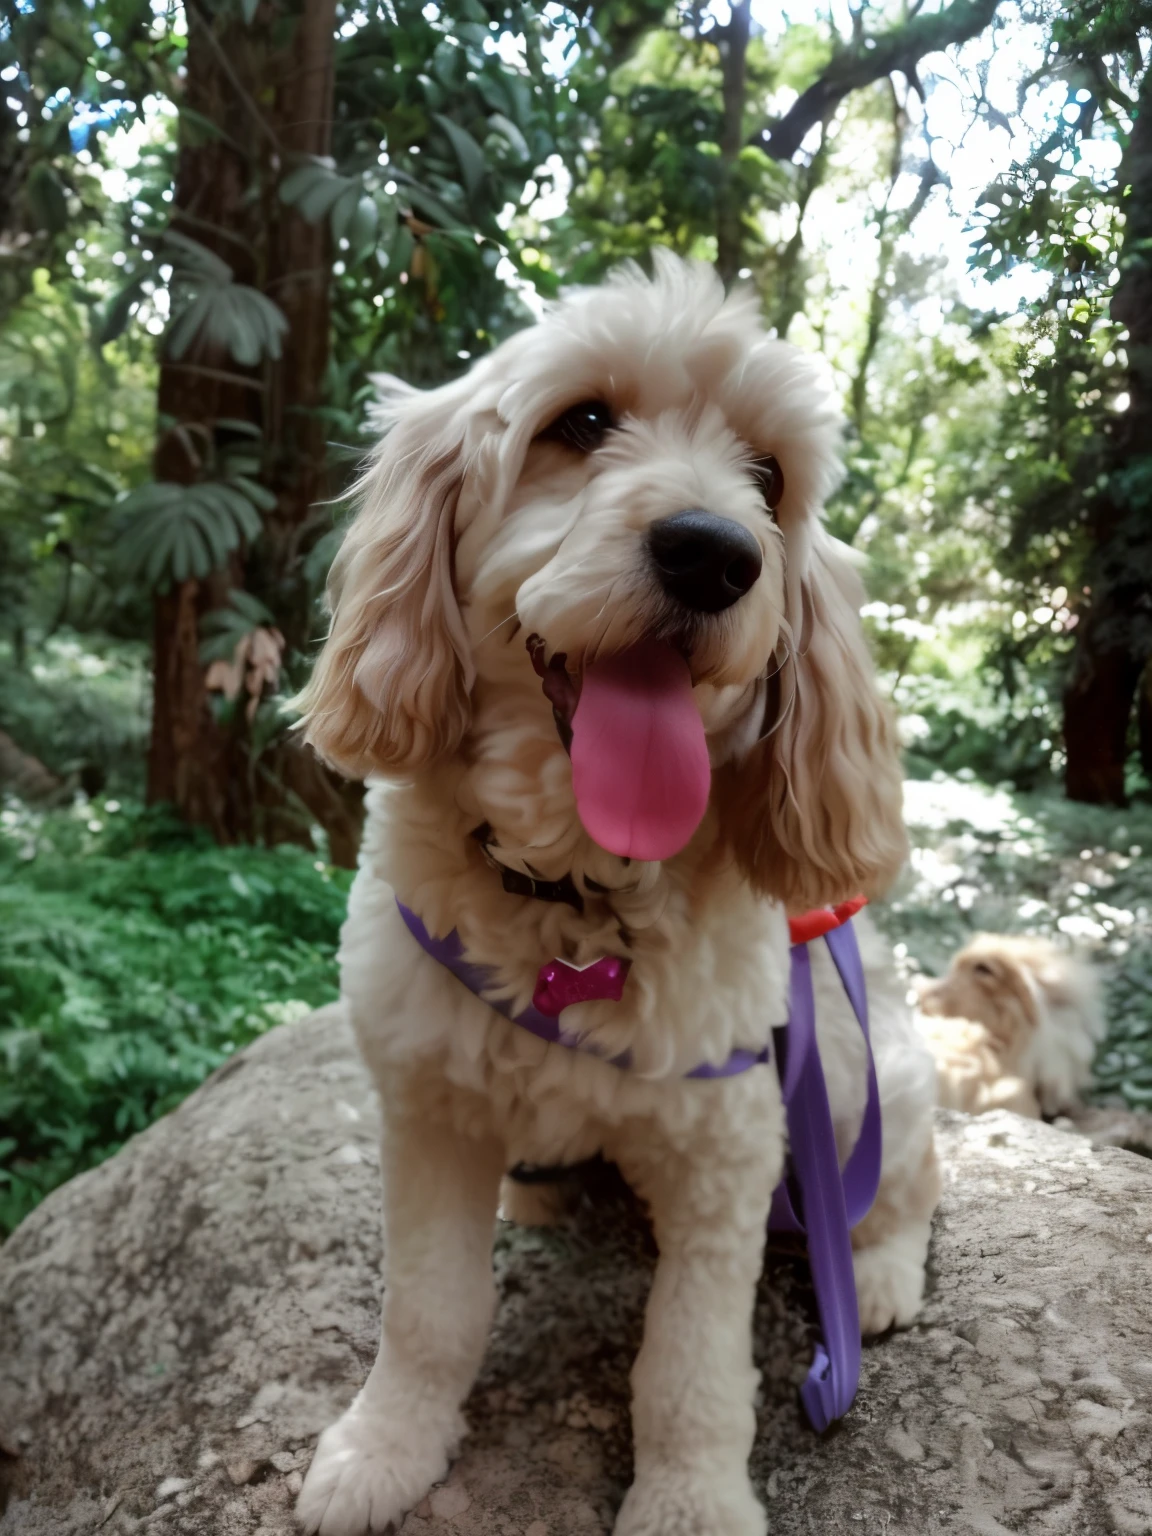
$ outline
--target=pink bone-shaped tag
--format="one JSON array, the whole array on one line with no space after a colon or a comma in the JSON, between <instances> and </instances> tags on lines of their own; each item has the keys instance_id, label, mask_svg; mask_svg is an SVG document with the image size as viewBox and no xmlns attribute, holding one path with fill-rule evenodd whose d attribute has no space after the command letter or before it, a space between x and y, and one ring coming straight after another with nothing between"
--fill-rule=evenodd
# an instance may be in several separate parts
<instances>
[{"instance_id":1,"label":"pink bone-shaped tag","mask_svg":"<svg viewBox=\"0 0 1152 1536\"><path fill-rule=\"evenodd\" d=\"M599 1000L620 1001L631 961L617 956L603 956L585 967L576 967L556 958L540 967L532 1004L547 1017L557 1017L563 1009L576 1003Z\"/></svg>"}]
</instances>

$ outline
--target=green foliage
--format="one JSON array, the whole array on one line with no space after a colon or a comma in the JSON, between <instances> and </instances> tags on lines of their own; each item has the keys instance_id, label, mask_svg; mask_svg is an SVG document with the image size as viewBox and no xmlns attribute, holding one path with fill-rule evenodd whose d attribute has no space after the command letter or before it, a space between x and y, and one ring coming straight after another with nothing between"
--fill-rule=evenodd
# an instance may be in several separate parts
<instances>
[{"instance_id":1,"label":"green foliage","mask_svg":"<svg viewBox=\"0 0 1152 1536\"><path fill-rule=\"evenodd\" d=\"M93 346L94 308L70 283L54 284L42 268L0 332L0 626L10 638L32 627L44 633L64 624L116 630L139 625L139 611L110 568L108 538L115 499L145 472L155 420L155 371L118 346L101 353ZM85 281L101 270L114 271L102 246L86 243L79 265Z\"/></svg>"},{"instance_id":2,"label":"green foliage","mask_svg":"<svg viewBox=\"0 0 1152 1536\"><path fill-rule=\"evenodd\" d=\"M363 259L375 249L380 220L378 203L364 192L361 178L341 176L332 169L330 163L313 160L291 171L280 184L280 196L284 202L297 208L303 217L312 222L329 217L333 240L347 242L349 266Z\"/></svg>"},{"instance_id":3,"label":"green foliage","mask_svg":"<svg viewBox=\"0 0 1152 1536\"><path fill-rule=\"evenodd\" d=\"M953 659L955 671L927 669L905 674L893 688L905 743L905 769L912 779L926 779L941 771L949 775L969 773L988 783L1009 784L1020 791L1056 786L1060 758L1055 750L1047 677L1024 671L1022 684L1008 694L994 676L975 666L964 668L965 651L974 662L980 655L970 635L966 646L957 646Z\"/></svg>"},{"instance_id":4,"label":"green foliage","mask_svg":"<svg viewBox=\"0 0 1152 1536\"><path fill-rule=\"evenodd\" d=\"M335 951L349 880L302 849L218 849L162 814L97 801L41 819L13 805L0 815L0 1124L0 1232L11 1228L49 1189L110 1154L129 1136L172 1108L213 1069L264 1029L336 997Z\"/></svg>"},{"instance_id":5,"label":"green foliage","mask_svg":"<svg viewBox=\"0 0 1152 1536\"><path fill-rule=\"evenodd\" d=\"M150 700L147 648L143 642L84 637L62 630L20 666L16 664L10 646L0 642L0 729L71 788L126 796L143 794Z\"/></svg>"},{"instance_id":6,"label":"green foliage","mask_svg":"<svg viewBox=\"0 0 1152 1536\"><path fill-rule=\"evenodd\" d=\"M207 616L201 627L204 637L200 646L200 660L205 664L218 660L231 660L237 647L258 627L274 628L274 616L260 601L241 589L231 589L228 603Z\"/></svg>"},{"instance_id":7,"label":"green foliage","mask_svg":"<svg viewBox=\"0 0 1152 1536\"><path fill-rule=\"evenodd\" d=\"M125 531L118 542L117 555L126 575L139 578L151 589L202 577L221 567L244 540L254 541L262 529L255 493L268 496L260 486L208 481L189 486L162 482L148 482L129 495L118 507Z\"/></svg>"},{"instance_id":8,"label":"green foliage","mask_svg":"<svg viewBox=\"0 0 1152 1536\"><path fill-rule=\"evenodd\" d=\"M723 115L719 51L715 30L689 23L677 27L653 26L630 56L610 72L604 69L604 48L590 41L572 73L587 131L559 146L573 173L574 187L567 212L552 223L545 245L549 267L561 270L571 281L592 282L622 258L645 260L653 244L665 244L685 255L715 259L721 200L730 192L740 205L746 262L756 268L766 259L765 215L779 210L794 199L796 172L767 158L760 149L746 144L729 169L722 158ZM769 59L761 38L750 44L747 67L752 100L787 80L800 58L791 50L788 62Z\"/></svg>"},{"instance_id":9,"label":"green foliage","mask_svg":"<svg viewBox=\"0 0 1152 1536\"><path fill-rule=\"evenodd\" d=\"M0 174L0 200L5 208L5 256L0 265L0 322L28 292L36 269L60 276L78 224L97 223L108 213L108 200L99 174L100 136L91 125L111 126L143 115L143 101L162 79L171 78L184 51L184 39L172 26L158 27L151 0L96 0L84 6L49 1L43 4L6 4L0 29L0 66L4 88L0 95L0 140L5 147Z\"/></svg>"},{"instance_id":10,"label":"green foliage","mask_svg":"<svg viewBox=\"0 0 1152 1536\"><path fill-rule=\"evenodd\" d=\"M346 444L359 438L371 372L394 372L419 384L435 384L455 375L529 317L500 264L505 260L523 281L549 289L548 273L524 258L509 207L519 215L552 181L546 164L579 119L560 82L544 67L542 51L562 22L529 5L487 8L474 0L454 0L435 13L417 0L399 0L393 17L371 12L357 32L336 45L336 94L341 106L335 118L332 162L289 166L279 192L308 219L330 219L341 254L333 290L334 345L325 406L337 437ZM368 202L376 209L378 228L369 254L357 242L369 222ZM522 39L522 63L508 63L496 45Z\"/></svg>"},{"instance_id":11,"label":"green foliage","mask_svg":"<svg viewBox=\"0 0 1152 1536\"><path fill-rule=\"evenodd\" d=\"M224 352L242 367L254 367L265 358L279 360L288 322L279 307L261 290L234 281L234 274L230 266L199 242L175 230L168 230L163 237L164 252L170 256L173 272L170 287L174 316L165 341L167 354L178 361L190 353Z\"/></svg>"},{"instance_id":12,"label":"green foliage","mask_svg":"<svg viewBox=\"0 0 1152 1536\"><path fill-rule=\"evenodd\" d=\"M1152 658L1152 622L1145 599L1152 582L1152 476L1118 413L1137 409L1152 377L1142 333L1125 329L1148 305L1140 286L1142 231L1152 229L1152 177L1144 160L1128 161L1135 144L1133 123L1152 108L1146 41L1152 9L1144 0L1076 6L1053 22L1050 70L1067 88L1067 103L1048 136L988 189L978 210L981 225L971 260L991 270L1025 264L1050 276L1049 293L1030 311L1015 353L1001 440L1006 485L1016 505L1006 552L1008 568L1024 589L1057 588L1067 596L1067 632L1080 622L1081 655L1074 658L1072 645L1051 647L1045 622L1024 625L1011 644L1022 660L1046 662L1056 692L1068 678L1070 657L1080 678L1095 676L1100 656L1112 649L1129 649L1138 670ZM1101 176L1086 154L1096 129L1125 150L1115 179Z\"/></svg>"}]
</instances>

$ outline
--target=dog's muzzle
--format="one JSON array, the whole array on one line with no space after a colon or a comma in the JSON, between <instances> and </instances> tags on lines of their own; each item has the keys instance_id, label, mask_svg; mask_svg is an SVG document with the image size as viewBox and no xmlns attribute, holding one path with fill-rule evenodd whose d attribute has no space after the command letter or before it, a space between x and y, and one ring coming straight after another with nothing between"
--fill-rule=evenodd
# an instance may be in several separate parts
<instances>
[{"instance_id":1,"label":"dog's muzzle","mask_svg":"<svg viewBox=\"0 0 1152 1536\"><path fill-rule=\"evenodd\" d=\"M656 521L648 531L648 551L663 591L684 607L698 613L719 613L737 602L759 579L763 562L759 544L751 532L741 524L701 509L689 509Z\"/></svg>"}]
</instances>

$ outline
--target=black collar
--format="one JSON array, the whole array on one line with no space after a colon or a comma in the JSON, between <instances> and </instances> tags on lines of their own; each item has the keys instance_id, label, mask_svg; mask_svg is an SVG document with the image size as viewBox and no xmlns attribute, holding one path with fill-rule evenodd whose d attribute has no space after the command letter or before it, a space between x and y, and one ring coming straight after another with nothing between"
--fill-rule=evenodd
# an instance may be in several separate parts
<instances>
[{"instance_id":1,"label":"black collar","mask_svg":"<svg viewBox=\"0 0 1152 1536\"><path fill-rule=\"evenodd\" d=\"M558 880L547 880L533 872L528 873L508 867L497 858L492 850L498 846L491 826L486 821L474 829L470 835L480 846L489 865L500 873L504 890L511 894L551 902L567 904L582 914L584 910L584 899L568 872Z\"/></svg>"}]
</instances>

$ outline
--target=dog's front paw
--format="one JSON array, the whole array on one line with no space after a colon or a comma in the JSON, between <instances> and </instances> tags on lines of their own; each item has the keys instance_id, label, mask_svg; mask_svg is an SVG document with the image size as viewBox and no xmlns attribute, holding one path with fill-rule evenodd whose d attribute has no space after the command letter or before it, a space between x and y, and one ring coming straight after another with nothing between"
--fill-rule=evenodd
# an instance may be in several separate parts
<instances>
[{"instance_id":1,"label":"dog's front paw","mask_svg":"<svg viewBox=\"0 0 1152 1536\"><path fill-rule=\"evenodd\" d=\"M322 1434L296 1505L296 1515L308 1536L359 1536L385 1532L424 1497L431 1485L444 1477L466 1426L457 1413L447 1429L394 1411L376 1413L356 1403Z\"/></svg>"},{"instance_id":2,"label":"dog's front paw","mask_svg":"<svg viewBox=\"0 0 1152 1536\"><path fill-rule=\"evenodd\" d=\"M907 1227L881 1242L857 1250L853 1256L861 1334L866 1335L881 1333L892 1327L907 1327L916 1319L923 1297L929 1226L925 1224Z\"/></svg>"},{"instance_id":3,"label":"dog's front paw","mask_svg":"<svg viewBox=\"0 0 1152 1536\"><path fill-rule=\"evenodd\" d=\"M766 1536L767 1522L765 1511L755 1496L745 1471L711 1472L696 1471L689 1473L668 1467L652 1468L637 1478L627 1494L616 1521L613 1536Z\"/></svg>"}]
</instances>

